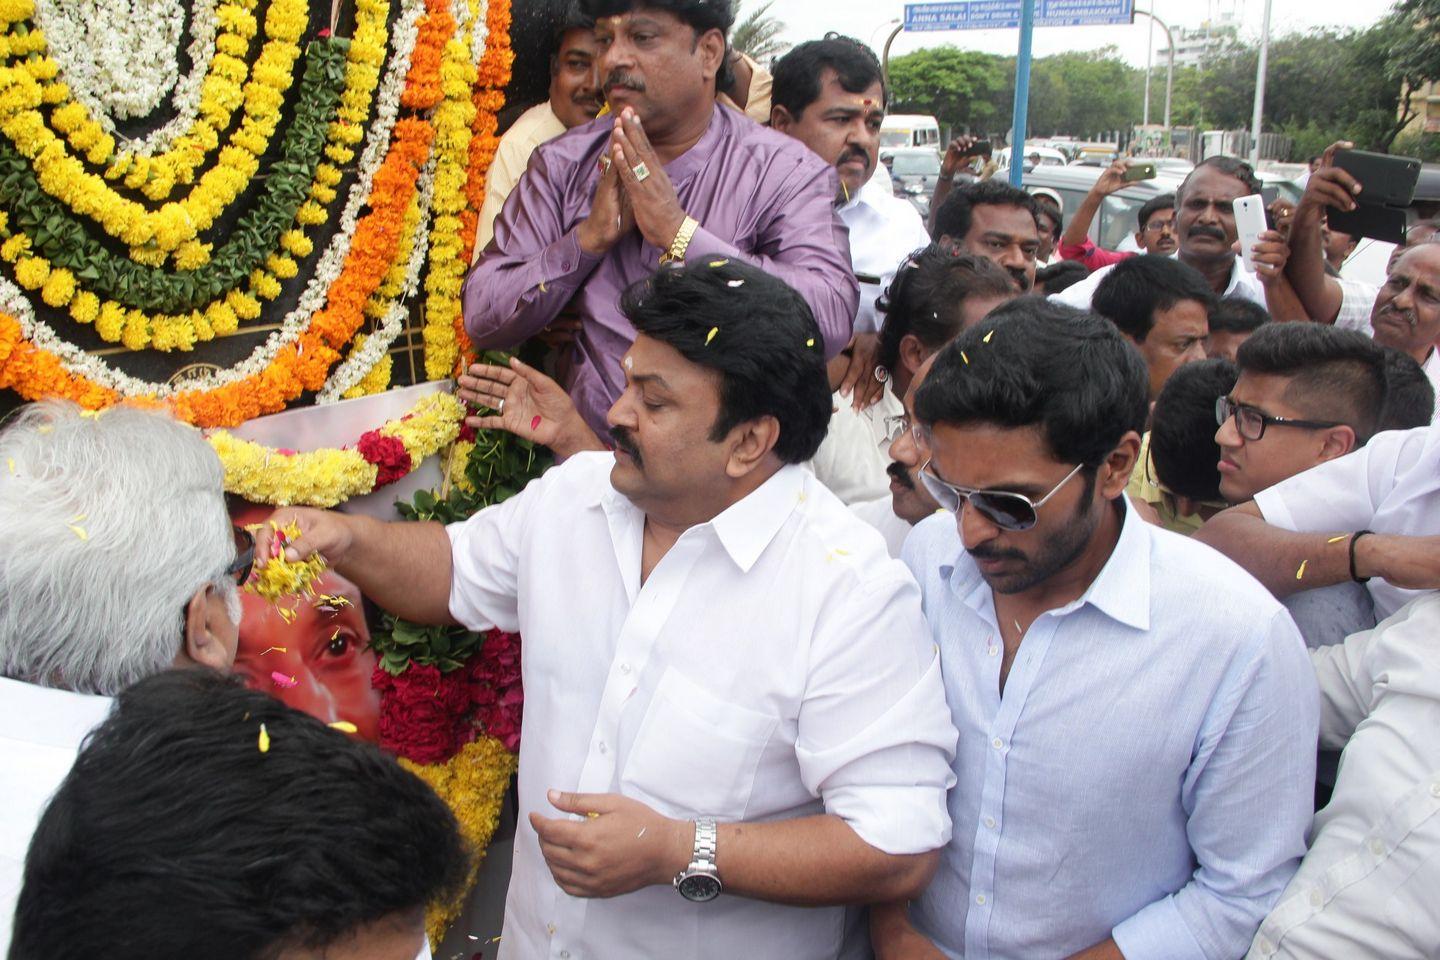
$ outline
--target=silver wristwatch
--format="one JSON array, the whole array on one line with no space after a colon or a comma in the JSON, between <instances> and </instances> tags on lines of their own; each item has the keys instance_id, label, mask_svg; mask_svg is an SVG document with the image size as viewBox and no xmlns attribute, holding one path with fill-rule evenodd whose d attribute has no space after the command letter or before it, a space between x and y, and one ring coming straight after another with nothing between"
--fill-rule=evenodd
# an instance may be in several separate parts
<instances>
[{"instance_id":1,"label":"silver wristwatch","mask_svg":"<svg viewBox=\"0 0 1440 960\"><path fill-rule=\"evenodd\" d=\"M694 847L692 862L674 878L673 885L683 898L693 902L705 902L716 898L722 889L715 862L717 842L717 830L714 818L701 817L695 821Z\"/></svg>"}]
</instances>

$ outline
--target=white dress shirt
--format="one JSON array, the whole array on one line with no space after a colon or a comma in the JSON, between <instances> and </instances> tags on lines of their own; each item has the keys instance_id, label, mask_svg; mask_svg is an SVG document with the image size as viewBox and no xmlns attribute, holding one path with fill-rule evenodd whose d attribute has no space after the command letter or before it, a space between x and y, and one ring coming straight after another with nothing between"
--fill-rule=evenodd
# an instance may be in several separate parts
<instances>
[{"instance_id":1,"label":"white dress shirt","mask_svg":"<svg viewBox=\"0 0 1440 960\"><path fill-rule=\"evenodd\" d=\"M5 810L0 819L0 958L8 954L15 908L22 884L24 862L31 838L49 800L69 772L85 736L108 716L112 699L43 687L0 677L0 802Z\"/></svg>"},{"instance_id":2,"label":"white dress shirt","mask_svg":"<svg viewBox=\"0 0 1440 960\"><path fill-rule=\"evenodd\" d=\"M519 823L500 956L576 960L648 957L805 960L837 957L844 937L844 908L802 909L722 894L712 903L688 903L667 885L608 899L571 898L553 881L527 814L559 815L546 801L546 789L624 794L674 818L712 816L721 821L769 821L826 813L843 818L864 841L890 854L912 854L943 847L951 831L945 803L955 736L915 582L903 565L886 557L881 539L801 467L788 466L711 521L686 530L641 584L643 512L608 483L614 454L585 452L552 469L514 498L449 527L455 567L449 609L460 622L477 631L495 626L524 635L522 669L526 700L519 768Z\"/></svg>"},{"instance_id":3,"label":"white dress shirt","mask_svg":"<svg viewBox=\"0 0 1440 960\"><path fill-rule=\"evenodd\" d=\"M1236 255L1223 297L1239 297L1267 307L1264 289L1255 274L1245 268L1242 258ZM1094 292L1100 283L1117 264L1111 264L1094 271L1089 276L1064 290L1048 298L1053 301L1084 310L1090 310ZM1177 255L1171 254L1173 260Z\"/></svg>"},{"instance_id":4,"label":"white dress shirt","mask_svg":"<svg viewBox=\"0 0 1440 960\"><path fill-rule=\"evenodd\" d=\"M893 509L893 499L889 494L873 500L851 504L850 509L856 516L877 530L885 540L888 553L893 558L900 558L904 542L913 528L910 523L896 515Z\"/></svg>"},{"instance_id":5,"label":"white dress shirt","mask_svg":"<svg viewBox=\"0 0 1440 960\"><path fill-rule=\"evenodd\" d=\"M849 229L852 268L856 273L880 278L880 284L865 282L860 283L861 296L854 328L855 333L876 332L883 318L876 314L875 300L889 286L899 264L912 252L928 245L931 239L920 214L909 201L895 196L888 178L877 175L871 177L849 201L838 209L839 217Z\"/></svg>"},{"instance_id":6,"label":"white dress shirt","mask_svg":"<svg viewBox=\"0 0 1440 960\"><path fill-rule=\"evenodd\" d=\"M857 413L851 399L837 392L832 395L833 410L825 438L808 466L828 489L847 504L888 497L890 478L886 471L891 461L885 420L904 414L904 405L886 382L878 401Z\"/></svg>"},{"instance_id":7,"label":"white dress shirt","mask_svg":"<svg viewBox=\"0 0 1440 960\"><path fill-rule=\"evenodd\" d=\"M1374 333L1370 320L1374 304L1380 289L1378 285L1342 279L1338 281L1342 296L1340 308L1334 323L1337 328L1355 330L1372 337ZM1432 347L1425 361L1421 366L1435 391L1436 399L1434 418L1440 419L1440 352Z\"/></svg>"},{"instance_id":8,"label":"white dress shirt","mask_svg":"<svg viewBox=\"0 0 1440 960\"><path fill-rule=\"evenodd\" d=\"M1219 960L1241 956L1298 865L1311 816L1318 710L1315 680L1303 643L1285 609L1256 581L1217 551L1141 520L1121 499L1126 516L1114 552L1080 599L1036 618L1025 634L1001 697L999 681L1003 642L991 591L960 544L953 515L936 515L914 527L903 556L921 582L927 617L941 651L947 695L960 736L950 806L954 835L932 884L912 910L917 927L950 956L968 960L1057 958L1114 938L1128 960Z\"/></svg>"},{"instance_id":9,"label":"white dress shirt","mask_svg":"<svg viewBox=\"0 0 1440 960\"><path fill-rule=\"evenodd\" d=\"M1249 954L1250 960L1334 960L1338 958L1384 958L1388 960L1434 960L1440 953L1440 713L1440 595L1431 594L1414 601L1370 631L1354 634L1342 644L1311 652L1321 694L1321 744L1330 749L1344 748L1332 801L1315 816L1311 847L1278 905L1262 925Z\"/></svg>"},{"instance_id":10,"label":"white dress shirt","mask_svg":"<svg viewBox=\"0 0 1440 960\"><path fill-rule=\"evenodd\" d=\"M1379 533L1418 536L1440 535L1440 425L1379 433L1363 447L1343 457L1322 463L1256 494L1254 501L1267 523L1285 530L1309 533L1350 533L1364 529ZM1380 578L1372 578L1368 583L1378 621L1387 618L1423 592L1396 588Z\"/></svg>"}]
</instances>

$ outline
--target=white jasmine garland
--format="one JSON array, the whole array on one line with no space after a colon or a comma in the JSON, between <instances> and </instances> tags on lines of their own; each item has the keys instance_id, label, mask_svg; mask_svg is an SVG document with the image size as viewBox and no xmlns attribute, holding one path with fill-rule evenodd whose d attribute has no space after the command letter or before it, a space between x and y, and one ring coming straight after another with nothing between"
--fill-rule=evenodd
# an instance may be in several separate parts
<instances>
[{"instance_id":1,"label":"white jasmine garland","mask_svg":"<svg viewBox=\"0 0 1440 960\"><path fill-rule=\"evenodd\" d=\"M414 239L401 289L384 316L380 325L368 335L362 347L337 366L316 396L316 405L335 403L378 364L404 330L410 312L407 302L417 290L429 243L429 225L433 210L432 203L436 157L433 152L422 172L418 185L420 216L416 224Z\"/></svg>"},{"instance_id":2,"label":"white jasmine garland","mask_svg":"<svg viewBox=\"0 0 1440 960\"><path fill-rule=\"evenodd\" d=\"M178 47L185 21L183 0L44 0L36 4L35 19L45 34L50 51L74 95L103 126L114 118L129 119L151 115L175 87L178 79Z\"/></svg>"},{"instance_id":3,"label":"white jasmine garland","mask_svg":"<svg viewBox=\"0 0 1440 960\"><path fill-rule=\"evenodd\" d=\"M23 335L39 347L54 354L68 374L80 376L128 397L155 397L163 400L180 393L210 391L258 374L272 363L277 354L307 331L315 313L325 305L330 287L339 276L363 207L370 194L372 182L387 153L418 32L418 20L424 12L424 0L402 0L401 11L392 28L391 42L394 52L376 94L376 111L339 226L316 264L316 269L295 307L278 328L247 359L234 367L178 385L149 382L130 376L58 336L50 326L36 316L30 302L21 289L6 277L0 276L0 306L20 323Z\"/></svg>"}]
</instances>

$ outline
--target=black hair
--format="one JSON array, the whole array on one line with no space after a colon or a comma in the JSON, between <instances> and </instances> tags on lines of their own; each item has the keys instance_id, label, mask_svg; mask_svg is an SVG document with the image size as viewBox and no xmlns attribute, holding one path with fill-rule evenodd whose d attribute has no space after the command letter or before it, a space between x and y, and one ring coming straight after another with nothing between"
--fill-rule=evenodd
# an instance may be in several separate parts
<instances>
[{"instance_id":1,"label":"black hair","mask_svg":"<svg viewBox=\"0 0 1440 960\"><path fill-rule=\"evenodd\" d=\"M1216 502L1224 499L1220 492L1219 447L1215 440L1217 429L1215 412L1217 399L1230 393L1238 377L1238 369L1226 359L1216 358L1179 366L1167 380L1156 401L1152 412L1149 450L1156 478L1171 492L1194 500Z\"/></svg>"},{"instance_id":2,"label":"black hair","mask_svg":"<svg viewBox=\"0 0 1440 960\"><path fill-rule=\"evenodd\" d=\"M903 262L878 306L885 314L877 347L877 364L893 373L898 363L901 341L906 334L915 335L928 350L937 350L959 333L963 326L965 301L972 296L1009 297L1016 293L1015 282L1006 271L992 261L972 254L952 251L933 243L914 252Z\"/></svg>"},{"instance_id":3,"label":"black hair","mask_svg":"<svg viewBox=\"0 0 1440 960\"><path fill-rule=\"evenodd\" d=\"M1220 298L1209 314L1211 332L1252 333L1271 320L1270 314L1263 306L1246 298L1232 295Z\"/></svg>"},{"instance_id":4,"label":"black hair","mask_svg":"<svg viewBox=\"0 0 1440 960\"><path fill-rule=\"evenodd\" d=\"M437 897L452 895L463 884L470 862L451 811L426 784L372 745L358 742L262 692L247 690L240 680L200 668L154 674L118 696L109 718L90 734L32 837L16 912L10 960L191 960L267 960L288 947L319 951L373 922L416 915Z\"/></svg>"},{"instance_id":5,"label":"black hair","mask_svg":"<svg viewBox=\"0 0 1440 960\"><path fill-rule=\"evenodd\" d=\"M651 9L670 13L692 28L696 38L713 29L718 30L726 40L725 52L716 79L716 90L726 90L733 80L733 71L730 65L729 33L734 23L735 13L732 0L578 0L580 12L593 22L602 18L620 15L639 9Z\"/></svg>"},{"instance_id":6,"label":"black hair","mask_svg":"<svg viewBox=\"0 0 1440 960\"><path fill-rule=\"evenodd\" d=\"M565 36L573 30L594 30L594 19L581 11L577 3L571 2L563 7L555 16L551 36L550 53L552 64L552 73L555 68L555 59Z\"/></svg>"},{"instance_id":7,"label":"black hair","mask_svg":"<svg viewBox=\"0 0 1440 960\"><path fill-rule=\"evenodd\" d=\"M669 345L691 362L721 374L720 409L709 438L718 443L734 426L766 416L775 416L781 427L774 451L783 463L801 463L812 458L826 434L832 406L826 370L824 340L808 304L798 292L779 279L741 262L703 257L684 267L667 267L625 290L620 302L622 312L638 332Z\"/></svg>"},{"instance_id":8,"label":"black hair","mask_svg":"<svg viewBox=\"0 0 1440 960\"><path fill-rule=\"evenodd\" d=\"M1408 354L1395 348L1383 347L1386 391L1375 432L1410 429L1431 424L1435 406L1435 390L1422 366Z\"/></svg>"},{"instance_id":9,"label":"black hair","mask_svg":"<svg viewBox=\"0 0 1440 960\"><path fill-rule=\"evenodd\" d=\"M1290 377L1285 393L1286 401L1304 410L1304 418L1331 421L1350 425L1362 445L1376 432L1386 394L1386 362L1383 349L1366 334L1319 324L1302 322L1264 325L1237 349L1237 363L1241 372Z\"/></svg>"},{"instance_id":10,"label":"black hair","mask_svg":"<svg viewBox=\"0 0 1440 960\"><path fill-rule=\"evenodd\" d=\"M838 35L827 35L824 39L805 42L793 48L775 63L772 69L771 105L784 107L793 118L799 119L804 110L819 98L821 91L821 75L826 68L833 70L841 87L849 93L862 93L878 82L882 84L882 104L887 99L881 66L873 51L858 40Z\"/></svg>"},{"instance_id":11,"label":"black hair","mask_svg":"<svg viewBox=\"0 0 1440 960\"><path fill-rule=\"evenodd\" d=\"M963 332L938 354L914 401L917 418L925 425L987 423L1007 429L1039 427L1056 460L1098 468L1127 432L1142 432L1148 412L1148 378L1143 361L1111 324L1093 315L1031 295L998 307L979 325Z\"/></svg>"},{"instance_id":12,"label":"black hair","mask_svg":"<svg viewBox=\"0 0 1440 960\"><path fill-rule=\"evenodd\" d=\"M1202 305L1208 314L1216 305L1217 299L1210 285L1198 271L1174 258L1155 256L1136 256L1116 263L1097 285L1092 300L1093 311L1116 324L1117 328L1137 342L1143 342L1153 327L1155 313L1168 310L1183 301L1193 301Z\"/></svg>"},{"instance_id":13,"label":"black hair","mask_svg":"<svg viewBox=\"0 0 1440 960\"><path fill-rule=\"evenodd\" d=\"M933 234L936 239L948 236L958 241L964 239L971 229L974 207L987 205L1020 207L1030 213L1039 229L1038 212L1035 199L1028 193L999 180L990 179L976 182L951 191L936 213Z\"/></svg>"},{"instance_id":14,"label":"black hair","mask_svg":"<svg viewBox=\"0 0 1440 960\"><path fill-rule=\"evenodd\" d=\"M1262 184L1250 163L1238 158L1220 155L1216 155L1202 160L1186 177L1177 191L1177 199L1184 194L1185 189L1194 175L1202 169L1210 168L1241 181L1245 186L1249 194L1261 194Z\"/></svg>"},{"instance_id":15,"label":"black hair","mask_svg":"<svg viewBox=\"0 0 1440 960\"><path fill-rule=\"evenodd\" d=\"M1038 270L1035 279L1036 287L1042 289L1047 296L1062 292L1087 277L1090 271L1082 262L1071 260L1060 260Z\"/></svg>"},{"instance_id":16,"label":"black hair","mask_svg":"<svg viewBox=\"0 0 1440 960\"><path fill-rule=\"evenodd\" d=\"M1049 217L1051 222L1050 234L1054 242L1058 245L1063 233L1064 216L1059 207L1048 196L1035 196L1037 214L1043 214ZM1041 229L1045 230L1042 224Z\"/></svg>"},{"instance_id":17,"label":"black hair","mask_svg":"<svg viewBox=\"0 0 1440 960\"><path fill-rule=\"evenodd\" d=\"M1144 203L1140 208L1137 214L1137 223L1138 231L1143 232L1152 217L1156 212L1169 209L1173 210L1176 204L1176 194L1172 192L1154 197Z\"/></svg>"}]
</instances>

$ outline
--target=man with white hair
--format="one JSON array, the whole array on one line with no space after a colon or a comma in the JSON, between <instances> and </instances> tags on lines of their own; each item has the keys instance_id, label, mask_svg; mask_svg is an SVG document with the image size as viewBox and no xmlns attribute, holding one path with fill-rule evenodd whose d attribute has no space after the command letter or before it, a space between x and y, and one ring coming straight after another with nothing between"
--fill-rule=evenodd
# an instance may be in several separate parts
<instances>
[{"instance_id":1,"label":"man with white hair","mask_svg":"<svg viewBox=\"0 0 1440 960\"><path fill-rule=\"evenodd\" d=\"M252 554L248 534L234 531L225 509L221 462L197 430L160 413L122 407L93 415L67 403L47 402L24 407L0 433L0 603L0 795L7 811L0 823L0 957L6 954L26 849L44 807L69 770L82 741L108 714L113 698L132 683L176 665L201 665L226 671L235 657L240 609L237 585L248 576Z\"/></svg>"}]
</instances>

